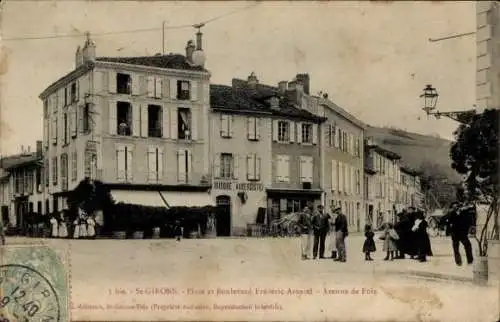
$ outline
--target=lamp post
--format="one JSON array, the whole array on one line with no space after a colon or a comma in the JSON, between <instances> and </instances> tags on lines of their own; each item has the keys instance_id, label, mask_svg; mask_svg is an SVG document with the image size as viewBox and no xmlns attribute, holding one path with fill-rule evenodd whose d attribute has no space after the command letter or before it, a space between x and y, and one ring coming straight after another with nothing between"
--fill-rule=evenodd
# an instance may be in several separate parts
<instances>
[{"instance_id":1,"label":"lamp post","mask_svg":"<svg viewBox=\"0 0 500 322\"><path fill-rule=\"evenodd\" d=\"M453 111L441 112L435 108L436 106L439 95L436 89L430 83L423 89L423 92L420 96L423 102L423 109L427 115L433 115L436 119L440 119L443 116L447 117L456 121L463 124L467 124L472 116L476 114L476 109L467 110L461 111Z\"/></svg>"}]
</instances>

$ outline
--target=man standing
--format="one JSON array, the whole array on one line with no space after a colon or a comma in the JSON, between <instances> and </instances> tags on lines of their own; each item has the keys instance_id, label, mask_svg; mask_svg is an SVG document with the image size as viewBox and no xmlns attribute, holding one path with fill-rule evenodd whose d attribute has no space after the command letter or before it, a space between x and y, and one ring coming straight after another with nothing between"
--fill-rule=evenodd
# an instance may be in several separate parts
<instances>
[{"instance_id":1,"label":"man standing","mask_svg":"<svg viewBox=\"0 0 500 322\"><path fill-rule=\"evenodd\" d=\"M469 230L473 225L473 207L467 206L459 208L459 204L456 202L452 204L450 211L446 216L450 231L455 261L458 266L462 266L462 260L459 248L461 242L464 247L468 264L472 264L473 260L472 246L468 237Z\"/></svg>"},{"instance_id":2,"label":"man standing","mask_svg":"<svg viewBox=\"0 0 500 322\"><path fill-rule=\"evenodd\" d=\"M338 258L334 261L346 262L346 254L345 239L348 234L348 230L347 219L345 215L341 213L341 208L339 207L334 210L336 214L335 224L336 244L338 254Z\"/></svg>"},{"instance_id":3,"label":"man standing","mask_svg":"<svg viewBox=\"0 0 500 322\"><path fill-rule=\"evenodd\" d=\"M329 230L329 223L330 215L323 211L323 205L319 205L313 217L312 223L314 235L313 258L316 259L318 254L318 247L319 249L319 258L322 259L324 258L325 248L325 242L327 234Z\"/></svg>"},{"instance_id":4,"label":"man standing","mask_svg":"<svg viewBox=\"0 0 500 322\"><path fill-rule=\"evenodd\" d=\"M300 231L301 237L301 248L302 260L306 260L310 258L308 256L310 248L310 239L311 241L310 235L312 231L312 218L310 209L306 206L301 214L300 212L298 223L297 223Z\"/></svg>"}]
</instances>

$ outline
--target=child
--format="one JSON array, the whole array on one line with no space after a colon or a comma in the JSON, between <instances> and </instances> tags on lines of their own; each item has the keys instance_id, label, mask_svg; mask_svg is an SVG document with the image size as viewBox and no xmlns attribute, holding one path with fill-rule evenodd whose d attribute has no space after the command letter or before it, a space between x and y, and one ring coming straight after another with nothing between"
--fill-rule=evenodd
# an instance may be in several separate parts
<instances>
[{"instance_id":1,"label":"child","mask_svg":"<svg viewBox=\"0 0 500 322\"><path fill-rule=\"evenodd\" d=\"M376 250L376 246L374 240L374 233L372 230L370 225L366 225L365 228L365 236L366 238L363 245L363 251L365 255L365 260L368 261L372 261L373 259L370 255L371 252L375 252Z\"/></svg>"},{"instance_id":2,"label":"child","mask_svg":"<svg viewBox=\"0 0 500 322\"><path fill-rule=\"evenodd\" d=\"M177 241L180 241L182 236L182 228L179 220L175 220L174 233Z\"/></svg>"},{"instance_id":3,"label":"child","mask_svg":"<svg viewBox=\"0 0 500 322\"><path fill-rule=\"evenodd\" d=\"M91 239L95 239L95 224L96 224L94 219L93 219L90 215L86 221L87 223L87 234L90 240Z\"/></svg>"},{"instance_id":4,"label":"child","mask_svg":"<svg viewBox=\"0 0 500 322\"><path fill-rule=\"evenodd\" d=\"M381 237L384 241L384 243L383 250L386 251L386 256L383 260L393 260L395 251L397 251L396 240L400 239L397 233L393 228L393 226L391 223L387 223L385 227L383 235Z\"/></svg>"}]
</instances>

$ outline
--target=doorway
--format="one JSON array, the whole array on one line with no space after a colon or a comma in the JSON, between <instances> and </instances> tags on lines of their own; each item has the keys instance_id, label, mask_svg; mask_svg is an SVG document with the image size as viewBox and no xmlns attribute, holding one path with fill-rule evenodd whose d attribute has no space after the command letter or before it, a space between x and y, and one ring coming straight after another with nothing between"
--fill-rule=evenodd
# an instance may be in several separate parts
<instances>
[{"instance_id":1,"label":"doorway","mask_svg":"<svg viewBox=\"0 0 500 322\"><path fill-rule=\"evenodd\" d=\"M18 198L15 202L16 223L16 227L23 235L25 231L25 220L24 220L29 210L29 205L27 197L23 198Z\"/></svg>"},{"instance_id":2,"label":"doorway","mask_svg":"<svg viewBox=\"0 0 500 322\"><path fill-rule=\"evenodd\" d=\"M216 209L216 226L217 236L230 236L231 230L231 197L226 195L218 196L216 198L217 211Z\"/></svg>"}]
</instances>

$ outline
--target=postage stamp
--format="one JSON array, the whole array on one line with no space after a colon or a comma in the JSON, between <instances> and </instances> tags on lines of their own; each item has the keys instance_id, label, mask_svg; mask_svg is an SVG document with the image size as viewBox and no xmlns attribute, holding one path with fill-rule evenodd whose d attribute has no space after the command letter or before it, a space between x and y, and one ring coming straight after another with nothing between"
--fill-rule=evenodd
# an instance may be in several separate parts
<instances>
[{"instance_id":1,"label":"postage stamp","mask_svg":"<svg viewBox=\"0 0 500 322\"><path fill-rule=\"evenodd\" d=\"M67 274L64 264L54 250L46 246L3 246L1 250L0 281L0 320L5 321L22 321L61 322L68 321L68 296L69 292Z\"/></svg>"}]
</instances>

